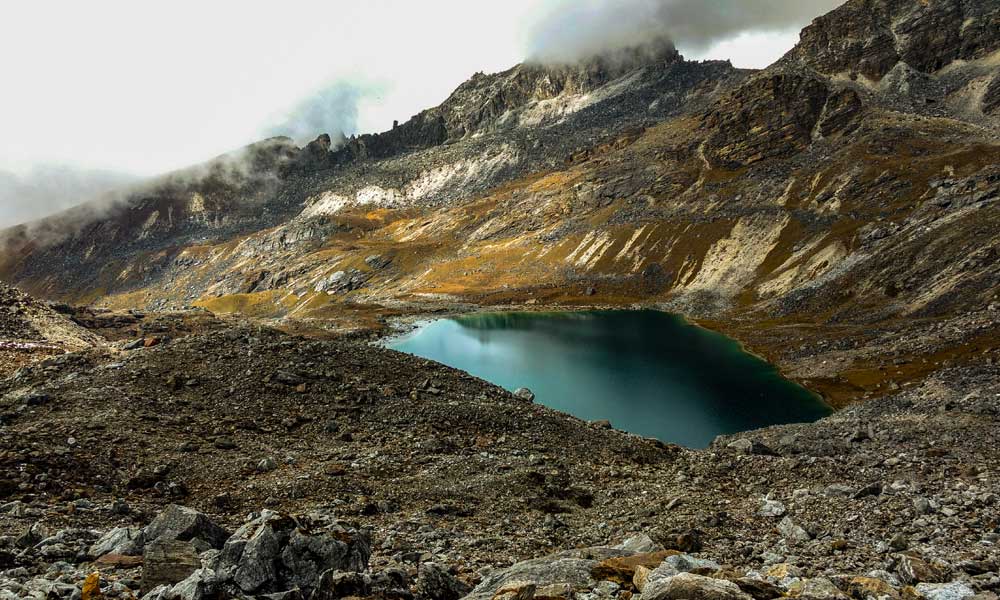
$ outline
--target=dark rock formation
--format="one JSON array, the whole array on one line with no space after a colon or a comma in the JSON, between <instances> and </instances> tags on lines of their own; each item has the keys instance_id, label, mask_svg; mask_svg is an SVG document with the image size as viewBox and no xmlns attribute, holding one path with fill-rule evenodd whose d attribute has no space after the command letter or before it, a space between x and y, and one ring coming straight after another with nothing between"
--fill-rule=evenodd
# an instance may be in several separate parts
<instances>
[{"instance_id":1,"label":"dark rock formation","mask_svg":"<svg viewBox=\"0 0 1000 600\"><path fill-rule=\"evenodd\" d=\"M801 43L786 57L805 64L825 74L854 73L879 80L901 61L918 70L928 73L936 71L956 59L969 60L980 58L1000 48L996 32L1000 27L1000 5L993 0L852 0L832 12L817 19L802 32Z\"/></svg>"}]
</instances>

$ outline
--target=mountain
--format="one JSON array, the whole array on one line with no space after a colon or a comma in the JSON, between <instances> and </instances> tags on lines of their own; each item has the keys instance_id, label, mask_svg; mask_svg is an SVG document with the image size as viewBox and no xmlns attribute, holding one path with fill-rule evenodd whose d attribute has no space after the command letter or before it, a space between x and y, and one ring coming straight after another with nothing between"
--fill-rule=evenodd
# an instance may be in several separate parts
<instances>
[{"instance_id":1,"label":"mountain","mask_svg":"<svg viewBox=\"0 0 1000 600\"><path fill-rule=\"evenodd\" d=\"M0 342L52 340L46 321L82 341L72 354L21 358L13 375L0 377L0 598L132 597L137 589L155 599L372 597L399 600L648 600L882 600L992 600L1000 583L997 464L1000 459L1000 296L1000 0L850 0L804 29L799 44L769 69L749 73L722 62L688 63L665 43L567 65L523 64L503 73L473 76L444 102L383 133L338 141L325 134L303 148L284 138L272 139L6 234L0 274L28 292L92 307L46 304L0 287ZM732 335L839 408L829 418L718 438L707 451L681 448L564 415L458 371L369 343L386 317L471 307L651 306L680 312L700 324Z\"/></svg>"},{"instance_id":2,"label":"mountain","mask_svg":"<svg viewBox=\"0 0 1000 600\"><path fill-rule=\"evenodd\" d=\"M442 103L381 134L334 142L325 135L301 149L284 139L266 141L209 165L167 177L92 220L76 215L9 232L2 276L39 296L117 306L180 307L193 303L219 311L251 310L257 315L305 317L336 314L342 305L412 302L660 304L712 322L840 403L879 393L930 372L918 359L929 354L960 361L976 357L995 330L996 253L997 167L998 9L995 2L853 0L805 28L799 44L771 68L753 74L720 62L688 63L667 43L570 65L523 64L495 75L477 74ZM886 359L908 366L885 373L878 369ZM54 241L39 244L36 230Z\"/></svg>"}]
</instances>

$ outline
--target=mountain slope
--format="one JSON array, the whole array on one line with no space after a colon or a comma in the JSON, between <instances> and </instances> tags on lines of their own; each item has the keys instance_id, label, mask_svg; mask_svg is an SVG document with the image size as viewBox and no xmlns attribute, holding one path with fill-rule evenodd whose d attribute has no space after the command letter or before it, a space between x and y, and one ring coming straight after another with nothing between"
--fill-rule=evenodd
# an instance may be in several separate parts
<instances>
[{"instance_id":1,"label":"mountain slope","mask_svg":"<svg viewBox=\"0 0 1000 600\"><path fill-rule=\"evenodd\" d=\"M102 342L98 336L78 325L67 316L59 313L51 307L27 296L15 289L0 283L0 378L9 375L22 366L49 356L78 351L99 346Z\"/></svg>"},{"instance_id":2,"label":"mountain slope","mask_svg":"<svg viewBox=\"0 0 1000 600\"><path fill-rule=\"evenodd\" d=\"M599 60L574 66L522 65L502 74L474 77L441 105L382 135L358 138L333 151L326 136L301 149L286 147L251 187L212 188L201 182L133 203L123 217L95 222L61 243L37 250L27 246L3 267L4 275L38 293L126 306L167 307L196 303L214 310L299 318L335 316L345 303L653 304L677 310L731 333L839 404L921 380L946 363L975 361L996 351L998 266L999 122L989 105L999 66L998 2L853 0L807 27L798 46L777 64L759 73L737 72L725 63L685 63L670 48L639 54L612 69ZM172 220L162 218L164 202L177 208Z\"/></svg>"}]
</instances>

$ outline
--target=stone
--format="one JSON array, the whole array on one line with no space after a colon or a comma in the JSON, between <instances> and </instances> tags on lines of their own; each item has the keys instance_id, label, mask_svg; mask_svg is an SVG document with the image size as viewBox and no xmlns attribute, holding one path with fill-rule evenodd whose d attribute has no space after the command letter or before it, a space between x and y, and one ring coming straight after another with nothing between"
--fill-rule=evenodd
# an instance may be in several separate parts
<instances>
[{"instance_id":1,"label":"stone","mask_svg":"<svg viewBox=\"0 0 1000 600\"><path fill-rule=\"evenodd\" d=\"M173 586L169 594L170 600L214 600L221 595L222 584L213 570L201 568L195 571L187 578Z\"/></svg>"},{"instance_id":2,"label":"stone","mask_svg":"<svg viewBox=\"0 0 1000 600\"><path fill-rule=\"evenodd\" d=\"M104 600L105 596L101 593L101 580L100 573L94 572L87 576L81 588L81 600Z\"/></svg>"},{"instance_id":3,"label":"stone","mask_svg":"<svg viewBox=\"0 0 1000 600\"><path fill-rule=\"evenodd\" d=\"M230 534L205 515L193 509L176 505L170 505L143 530L141 536L144 544L159 541L191 541L199 552L213 548L218 549L222 548Z\"/></svg>"},{"instance_id":4,"label":"stone","mask_svg":"<svg viewBox=\"0 0 1000 600\"><path fill-rule=\"evenodd\" d=\"M916 585L916 590L924 597L928 600L961 600L977 595L974 590L964 583L955 581L957 582L935 584L931 583L921 583Z\"/></svg>"},{"instance_id":5,"label":"stone","mask_svg":"<svg viewBox=\"0 0 1000 600\"><path fill-rule=\"evenodd\" d=\"M688 573L681 573L671 577L660 579L649 579L642 590L642 600L753 600L750 596L742 591L734 582Z\"/></svg>"},{"instance_id":6,"label":"stone","mask_svg":"<svg viewBox=\"0 0 1000 600\"><path fill-rule=\"evenodd\" d=\"M172 586L184 580L201 567L201 563L193 542L173 539L160 539L146 544L143 556L142 578L143 590L148 591L162 585Z\"/></svg>"},{"instance_id":7,"label":"stone","mask_svg":"<svg viewBox=\"0 0 1000 600\"><path fill-rule=\"evenodd\" d=\"M598 581L611 581L623 586L632 586L637 567L644 567L648 569L654 569L669 557L679 554L676 550L665 550L659 552L635 554L630 556L612 558L602 561L591 570L591 576Z\"/></svg>"},{"instance_id":8,"label":"stone","mask_svg":"<svg viewBox=\"0 0 1000 600\"><path fill-rule=\"evenodd\" d=\"M292 517L265 510L255 519L243 525L225 544L219 556L220 571L246 594L259 594L297 588L306 590L313 588L324 574L330 572L359 572L366 569L371 551L371 542L367 533L338 528L314 533L306 530Z\"/></svg>"},{"instance_id":9,"label":"stone","mask_svg":"<svg viewBox=\"0 0 1000 600\"><path fill-rule=\"evenodd\" d=\"M15 545L21 548L29 548L40 543L49 536L48 531L41 522L35 522L21 535L14 540Z\"/></svg>"},{"instance_id":10,"label":"stone","mask_svg":"<svg viewBox=\"0 0 1000 600\"><path fill-rule=\"evenodd\" d=\"M750 595L755 600L772 600L784 596L784 590L775 584L764 580L747 577L742 577L734 580L741 590Z\"/></svg>"},{"instance_id":11,"label":"stone","mask_svg":"<svg viewBox=\"0 0 1000 600\"><path fill-rule=\"evenodd\" d=\"M842 484L832 484L823 489L823 494L829 497L840 497L845 498L853 496L855 492L855 490L849 486Z\"/></svg>"},{"instance_id":12,"label":"stone","mask_svg":"<svg viewBox=\"0 0 1000 600\"><path fill-rule=\"evenodd\" d=\"M745 438L742 438L729 443L726 447L738 454L747 455L774 456L777 454L771 448L759 441Z\"/></svg>"},{"instance_id":13,"label":"stone","mask_svg":"<svg viewBox=\"0 0 1000 600\"><path fill-rule=\"evenodd\" d=\"M854 493L852 497L855 499L860 499L873 496L877 496L881 494L883 490L883 485L879 482L874 482L861 488Z\"/></svg>"},{"instance_id":14,"label":"stone","mask_svg":"<svg viewBox=\"0 0 1000 600\"><path fill-rule=\"evenodd\" d=\"M371 589L371 581L362 573L330 570L322 574L309 600L338 600L342 598L367 596Z\"/></svg>"},{"instance_id":15,"label":"stone","mask_svg":"<svg viewBox=\"0 0 1000 600\"><path fill-rule=\"evenodd\" d=\"M793 565L786 563L777 563L771 565L763 572L765 576L775 579L780 580L788 578L795 578L801 576L798 568Z\"/></svg>"},{"instance_id":16,"label":"stone","mask_svg":"<svg viewBox=\"0 0 1000 600\"><path fill-rule=\"evenodd\" d=\"M626 554L619 549L598 547L581 549L568 551L549 556L517 563L507 568L494 571L485 575L482 580L466 598L470 600L491 600L501 588L515 583L532 584L536 589L553 584L569 584L575 589L591 586L593 581L590 575L591 571L598 563L609 558L620 557Z\"/></svg>"},{"instance_id":17,"label":"stone","mask_svg":"<svg viewBox=\"0 0 1000 600\"><path fill-rule=\"evenodd\" d=\"M778 531L786 541L793 543L800 543L809 541L811 538L807 531L795 523L789 516L785 516L778 526Z\"/></svg>"},{"instance_id":18,"label":"stone","mask_svg":"<svg viewBox=\"0 0 1000 600\"><path fill-rule=\"evenodd\" d=\"M650 553L660 551L664 549L661 545L657 543L645 534L638 534L627 539L615 547L629 553Z\"/></svg>"},{"instance_id":19,"label":"stone","mask_svg":"<svg viewBox=\"0 0 1000 600\"><path fill-rule=\"evenodd\" d=\"M765 517L776 518L784 516L786 512L784 504L779 501L768 498L765 498L758 513L761 516Z\"/></svg>"},{"instance_id":20,"label":"stone","mask_svg":"<svg viewBox=\"0 0 1000 600\"><path fill-rule=\"evenodd\" d=\"M655 568L651 574L651 578L664 578L673 576L682 573L688 573L693 572L699 574L706 574L713 573L722 567L714 561L707 559L699 559L687 554L674 553L673 555L669 555Z\"/></svg>"},{"instance_id":21,"label":"stone","mask_svg":"<svg viewBox=\"0 0 1000 600\"><path fill-rule=\"evenodd\" d=\"M495 600L533 600L537 588L537 584L527 581L513 581L500 587L492 597Z\"/></svg>"},{"instance_id":22,"label":"stone","mask_svg":"<svg viewBox=\"0 0 1000 600\"><path fill-rule=\"evenodd\" d=\"M273 471L278 467L277 463L273 457L267 457L258 462L255 470L259 473L267 473Z\"/></svg>"},{"instance_id":23,"label":"stone","mask_svg":"<svg viewBox=\"0 0 1000 600\"><path fill-rule=\"evenodd\" d=\"M700 532L699 533L696 529L681 533L668 535L663 538L663 545L666 550L676 550L683 553L692 552L699 552L703 548L703 544Z\"/></svg>"},{"instance_id":24,"label":"stone","mask_svg":"<svg viewBox=\"0 0 1000 600\"><path fill-rule=\"evenodd\" d=\"M832 582L828 579L824 578L814 578L792 582L788 589L787 596L791 598L796 598L802 600L848 600L848 597Z\"/></svg>"},{"instance_id":25,"label":"stone","mask_svg":"<svg viewBox=\"0 0 1000 600\"><path fill-rule=\"evenodd\" d=\"M888 598L891 600L895 600L899 598L899 593L888 583L882 579L870 577L854 577L848 582L847 590L850 596L859 600L865 600L869 598Z\"/></svg>"},{"instance_id":26,"label":"stone","mask_svg":"<svg viewBox=\"0 0 1000 600\"><path fill-rule=\"evenodd\" d=\"M435 600L458 600L466 595L471 591L470 587L453 576L447 569L434 563L425 563L420 565L415 586L417 595L423 598Z\"/></svg>"},{"instance_id":27,"label":"stone","mask_svg":"<svg viewBox=\"0 0 1000 600\"><path fill-rule=\"evenodd\" d=\"M904 534L900 532L895 534L892 538L889 543L890 548L895 551L900 552L906 550L909 546L909 542L907 538Z\"/></svg>"},{"instance_id":28,"label":"stone","mask_svg":"<svg viewBox=\"0 0 1000 600\"><path fill-rule=\"evenodd\" d=\"M136 546L136 541L139 536L140 531L136 529L121 527L109 530L100 539L91 546L88 552L91 556L98 557L102 557L109 554L137 554L141 552Z\"/></svg>"},{"instance_id":29,"label":"stone","mask_svg":"<svg viewBox=\"0 0 1000 600\"><path fill-rule=\"evenodd\" d=\"M128 569L143 566L143 556L137 556L109 553L101 556L94 562L95 566L103 568L113 568Z\"/></svg>"},{"instance_id":30,"label":"stone","mask_svg":"<svg viewBox=\"0 0 1000 600\"><path fill-rule=\"evenodd\" d=\"M909 585L914 585L918 583L940 583L944 581L944 575L941 570L915 555L907 553L899 554L899 559L897 567L897 574L902 582Z\"/></svg>"},{"instance_id":31,"label":"stone","mask_svg":"<svg viewBox=\"0 0 1000 600\"><path fill-rule=\"evenodd\" d=\"M281 554L281 565L287 573L285 580L286 587L311 588L324 572L335 569L360 572L366 569L371 551L371 543L367 536L359 533L350 534L346 531L340 536L328 532L309 534L297 527L291 534Z\"/></svg>"},{"instance_id":32,"label":"stone","mask_svg":"<svg viewBox=\"0 0 1000 600\"><path fill-rule=\"evenodd\" d=\"M533 402L535 399L535 395L530 389L521 387L514 392L515 397L526 402Z\"/></svg>"},{"instance_id":33,"label":"stone","mask_svg":"<svg viewBox=\"0 0 1000 600\"><path fill-rule=\"evenodd\" d=\"M920 515L926 515L932 513L933 509L932 505L928 499L922 497L914 498L913 503L915 511Z\"/></svg>"},{"instance_id":34,"label":"stone","mask_svg":"<svg viewBox=\"0 0 1000 600\"><path fill-rule=\"evenodd\" d=\"M571 585L566 583L559 584L551 584L540 587L535 590L533 600L573 600L576 596L575 591Z\"/></svg>"},{"instance_id":35,"label":"stone","mask_svg":"<svg viewBox=\"0 0 1000 600\"><path fill-rule=\"evenodd\" d=\"M652 569L642 566L635 567L636 568L632 583L634 589L640 592L644 589L649 580L650 574L652 573Z\"/></svg>"}]
</instances>

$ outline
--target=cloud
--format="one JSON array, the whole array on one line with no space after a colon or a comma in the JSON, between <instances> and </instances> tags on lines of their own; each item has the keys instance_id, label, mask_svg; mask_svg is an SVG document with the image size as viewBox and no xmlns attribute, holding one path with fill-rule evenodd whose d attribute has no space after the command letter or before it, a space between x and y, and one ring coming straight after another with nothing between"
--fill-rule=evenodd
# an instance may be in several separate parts
<instances>
[{"instance_id":1,"label":"cloud","mask_svg":"<svg viewBox=\"0 0 1000 600\"><path fill-rule=\"evenodd\" d=\"M63 165L40 165L23 174L0 170L0 229L38 219L94 199L135 181L134 177L119 173L104 171L83 170Z\"/></svg>"},{"instance_id":2,"label":"cloud","mask_svg":"<svg viewBox=\"0 0 1000 600\"><path fill-rule=\"evenodd\" d=\"M529 35L529 54L533 59L549 62L568 62L668 38L684 52L701 53L717 43L748 33L777 32L801 28L814 18L842 4L844 0L558 0L534 25Z\"/></svg>"},{"instance_id":3,"label":"cloud","mask_svg":"<svg viewBox=\"0 0 1000 600\"><path fill-rule=\"evenodd\" d=\"M359 133L359 117L361 102L373 97L381 91L381 86L345 80L339 80L324 87L302 100L285 113L278 116L273 124L263 130L265 136L286 136L303 145L321 134L328 133L334 139Z\"/></svg>"}]
</instances>

